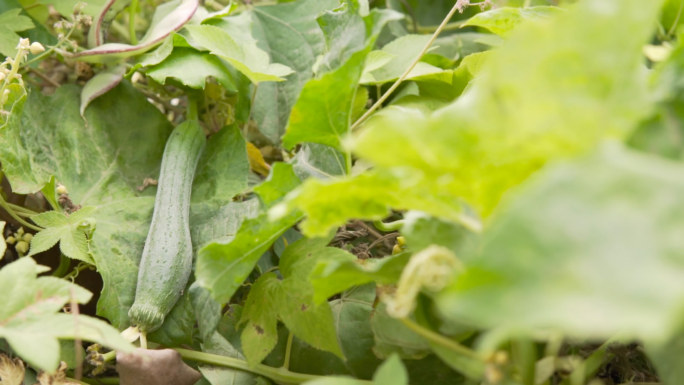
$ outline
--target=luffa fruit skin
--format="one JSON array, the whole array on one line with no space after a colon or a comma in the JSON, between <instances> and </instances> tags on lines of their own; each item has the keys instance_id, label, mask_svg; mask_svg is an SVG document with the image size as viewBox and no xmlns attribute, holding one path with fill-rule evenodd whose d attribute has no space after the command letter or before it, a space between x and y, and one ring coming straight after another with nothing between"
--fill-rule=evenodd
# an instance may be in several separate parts
<instances>
[{"instance_id":1,"label":"luffa fruit skin","mask_svg":"<svg viewBox=\"0 0 684 385\"><path fill-rule=\"evenodd\" d=\"M143 332L147 333L158 329L181 295L188 281L192 268L192 244L189 226L189 213L192 184L198 162L206 141L201 127L197 121L186 121L177 126L168 138L164 151L152 219L140 262L134 303L128 313L130 321Z\"/></svg>"}]
</instances>

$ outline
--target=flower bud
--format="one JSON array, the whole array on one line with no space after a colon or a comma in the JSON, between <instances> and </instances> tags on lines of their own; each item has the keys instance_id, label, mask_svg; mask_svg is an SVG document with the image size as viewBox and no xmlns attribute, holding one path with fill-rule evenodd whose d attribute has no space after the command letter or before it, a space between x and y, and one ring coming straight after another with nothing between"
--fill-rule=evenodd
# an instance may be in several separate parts
<instances>
[{"instance_id":1,"label":"flower bud","mask_svg":"<svg viewBox=\"0 0 684 385\"><path fill-rule=\"evenodd\" d=\"M15 249L20 255L24 255L28 252L29 248L29 244L27 242L23 241L20 241L16 244Z\"/></svg>"},{"instance_id":2,"label":"flower bud","mask_svg":"<svg viewBox=\"0 0 684 385\"><path fill-rule=\"evenodd\" d=\"M29 51L35 55L44 52L45 50L44 46L41 43L37 42L33 42L29 47Z\"/></svg>"}]
</instances>

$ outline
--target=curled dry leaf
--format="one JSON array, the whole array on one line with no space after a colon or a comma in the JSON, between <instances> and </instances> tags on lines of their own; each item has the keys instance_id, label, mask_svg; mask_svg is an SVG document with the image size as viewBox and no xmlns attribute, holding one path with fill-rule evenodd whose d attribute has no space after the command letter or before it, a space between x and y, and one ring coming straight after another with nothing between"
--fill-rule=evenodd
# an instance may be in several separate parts
<instances>
[{"instance_id":1,"label":"curled dry leaf","mask_svg":"<svg viewBox=\"0 0 684 385\"><path fill-rule=\"evenodd\" d=\"M21 385L24 378L24 373L25 371L23 362L18 358L13 359L3 354L0 354L0 383L3 385Z\"/></svg>"},{"instance_id":2,"label":"curled dry leaf","mask_svg":"<svg viewBox=\"0 0 684 385\"><path fill-rule=\"evenodd\" d=\"M131 353L117 353L117 360L116 369L120 376L120 385L165 385L169 384L180 385L191 385L198 381L201 377L200 373L183 362L179 353L171 349L154 350L142 349L138 349Z\"/></svg>"},{"instance_id":3,"label":"curled dry leaf","mask_svg":"<svg viewBox=\"0 0 684 385\"><path fill-rule=\"evenodd\" d=\"M50 373L42 371L38 374L37 378L38 382L33 385L78 385L80 383L68 380L66 375L67 365L65 361L61 361L59 366L56 372ZM17 383L21 385L21 382Z\"/></svg>"}]
</instances>

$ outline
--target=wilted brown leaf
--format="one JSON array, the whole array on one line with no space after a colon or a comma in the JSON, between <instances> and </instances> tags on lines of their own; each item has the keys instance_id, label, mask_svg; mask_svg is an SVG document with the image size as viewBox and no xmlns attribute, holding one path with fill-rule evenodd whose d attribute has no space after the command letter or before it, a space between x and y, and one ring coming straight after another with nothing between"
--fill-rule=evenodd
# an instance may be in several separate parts
<instances>
[{"instance_id":1,"label":"wilted brown leaf","mask_svg":"<svg viewBox=\"0 0 684 385\"><path fill-rule=\"evenodd\" d=\"M117 353L117 360L116 369L120 376L120 385L191 385L198 381L201 377L200 373L183 362L179 353L171 349L156 350L138 349L132 353Z\"/></svg>"}]
</instances>

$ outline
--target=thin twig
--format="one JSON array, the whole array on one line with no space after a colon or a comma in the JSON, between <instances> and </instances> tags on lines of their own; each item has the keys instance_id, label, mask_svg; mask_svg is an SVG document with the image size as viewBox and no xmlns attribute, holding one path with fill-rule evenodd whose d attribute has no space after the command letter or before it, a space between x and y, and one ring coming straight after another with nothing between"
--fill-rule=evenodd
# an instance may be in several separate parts
<instances>
[{"instance_id":1,"label":"thin twig","mask_svg":"<svg viewBox=\"0 0 684 385\"><path fill-rule=\"evenodd\" d=\"M380 107L408 76L410 73L420 61L427 52L438 36L446 26L450 20L461 7L461 3L457 2L452 8L426 44L411 64L390 88L375 102L371 108L364 113L351 127L350 130L353 131L359 127L364 121Z\"/></svg>"},{"instance_id":2,"label":"thin twig","mask_svg":"<svg viewBox=\"0 0 684 385\"><path fill-rule=\"evenodd\" d=\"M41 72L34 68L30 67L28 67L29 72L36 75L37 76L51 85L56 88L60 87L60 84L56 82Z\"/></svg>"},{"instance_id":3,"label":"thin twig","mask_svg":"<svg viewBox=\"0 0 684 385\"><path fill-rule=\"evenodd\" d=\"M386 238L374 228L373 227L368 225L365 222L358 220L353 223L354 224L364 228L366 230L378 240L382 240L387 248L391 249L393 247L392 246Z\"/></svg>"}]
</instances>

